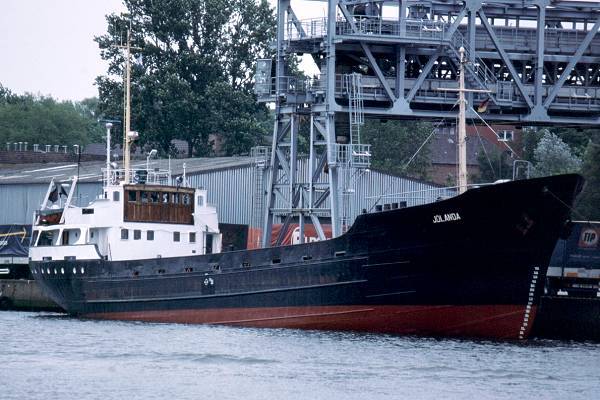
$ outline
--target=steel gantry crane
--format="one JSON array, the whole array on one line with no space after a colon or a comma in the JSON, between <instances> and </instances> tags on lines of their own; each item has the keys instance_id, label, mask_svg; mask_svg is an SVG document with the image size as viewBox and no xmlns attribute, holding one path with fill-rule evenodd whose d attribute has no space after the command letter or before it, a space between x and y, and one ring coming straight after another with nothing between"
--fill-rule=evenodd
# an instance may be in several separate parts
<instances>
[{"instance_id":1,"label":"steel gantry crane","mask_svg":"<svg viewBox=\"0 0 600 400\"><path fill-rule=\"evenodd\" d=\"M467 93L467 114L473 115L473 105L487 103L486 120L524 125L600 125L600 2L537 0L428 0L373 1L369 0L327 0L326 16L299 20L290 0L278 0L276 60L261 60L257 63L256 92L259 102L274 102L276 115L267 179L264 204L263 245L269 245L274 221L284 223L276 243L280 243L290 223L297 222L302 230L306 222L312 223L323 239L323 222L330 223L333 237L341 234L352 221L343 205L344 194L352 191L352 179L370 166L370 145L361 142L360 131L364 118L394 119L443 118L451 120L456 117L457 90L458 80L460 49L464 47L466 86L474 91ZM310 55L320 73L312 77L293 76L288 69L290 57L300 54ZM299 157L300 132L307 132L308 158ZM323 3L303 3L303 7L316 7Z\"/></svg>"}]
</instances>

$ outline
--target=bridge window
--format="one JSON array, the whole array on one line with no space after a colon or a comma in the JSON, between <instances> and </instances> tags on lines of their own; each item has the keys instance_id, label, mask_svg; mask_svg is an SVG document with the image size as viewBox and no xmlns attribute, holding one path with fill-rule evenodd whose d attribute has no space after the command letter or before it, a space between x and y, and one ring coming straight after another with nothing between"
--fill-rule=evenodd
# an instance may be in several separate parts
<instances>
[{"instance_id":1,"label":"bridge window","mask_svg":"<svg viewBox=\"0 0 600 400\"><path fill-rule=\"evenodd\" d=\"M127 240L129 235L128 232L129 232L128 229L121 229L121 239L123 240Z\"/></svg>"},{"instance_id":2,"label":"bridge window","mask_svg":"<svg viewBox=\"0 0 600 400\"><path fill-rule=\"evenodd\" d=\"M151 192L150 197L151 202L154 203L158 203L159 201L159 193L155 192Z\"/></svg>"},{"instance_id":3,"label":"bridge window","mask_svg":"<svg viewBox=\"0 0 600 400\"><path fill-rule=\"evenodd\" d=\"M189 242L191 243L195 243L196 241L196 233L194 232L190 232L189 235Z\"/></svg>"},{"instance_id":4,"label":"bridge window","mask_svg":"<svg viewBox=\"0 0 600 400\"><path fill-rule=\"evenodd\" d=\"M141 203L148 203L148 193L144 191L141 191L140 194L141 199Z\"/></svg>"},{"instance_id":5,"label":"bridge window","mask_svg":"<svg viewBox=\"0 0 600 400\"><path fill-rule=\"evenodd\" d=\"M207 234L206 237L206 243L205 250L205 254L212 254L213 250L213 235L211 234Z\"/></svg>"},{"instance_id":6,"label":"bridge window","mask_svg":"<svg viewBox=\"0 0 600 400\"><path fill-rule=\"evenodd\" d=\"M167 193L162 193L162 203L168 203L169 198L169 194Z\"/></svg>"},{"instance_id":7,"label":"bridge window","mask_svg":"<svg viewBox=\"0 0 600 400\"><path fill-rule=\"evenodd\" d=\"M134 240L140 240L141 238L141 230L134 230Z\"/></svg>"},{"instance_id":8,"label":"bridge window","mask_svg":"<svg viewBox=\"0 0 600 400\"><path fill-rule=\"evenodd\" d=\"M182 203L185 205L189 205L190 203L190 198L189 194L184 194L182 197Z\"/></svg>"},{"instance_id":9,"label":"bridge window","mask_svg":"<svg viewBox=\"0 0 600 400\"><path fill-rule=\"evenodd\" d=\"M64 245L71 245L76 244L77 241L80 236L80 229L64 229L62 233L62 237L61 244Z\"/></svg>"},{"instance_id":10,"label":"bridge window","mask_svg":"<svg viewBox=\"0 0 600 400\"><path fill-rule=\"evenodd\" d=\"M173 232L173 241L178 242L180 241L180 232Z\"/></svg>"},{"instance_id":11,"label":"bridge window","mask_svg":"<svg viewBox=\"0 0 600 400\"><path fill-rule=\"evenodd\" d=\"M118 191L114 191L113 194L113 201L119 201L120 199L120 192Z\"/></svg>"},{"instance_id":12,"label":"bridge window","mask_svg":"<svg viewBox=\"0 0 600 400\"><path fill-rule=\"evenodd\" d=\"M152 241L150 240L154 240L154 232L153 230L149 230L148 232L147 230L147 240Z\"/></svg>"},{"instance_id":13,"label":"bridge window","mask_svg":"<svg viewBox=\"0 0 600 400\"><path fill-rule=\"evenodd\" d=\"M202 196L198 196L197 201L197 205L200 206L204 206L204 197Z\"/></svg>"},{"instance_id":14,"label":"bridge window","mask_svg":"<svg viewBox=\"0 0 600 400\"><path fill-rule=\"evenodd\" d=\"M131 202L136 202L137 198L137 192L135 191L128 191L128 201Z\"/></svg>"},{"instance_id":15,"label":"bridge window","mask_svg":"<svg viewBox=\"0 0 600 400\"><path fill-rule=\"evenodd\" d=\"M48 231L42 231L40 232L40 236L38 242L38 246L52 246L55 238L58 233L58 230L52 230Z\"/></svg>"}]
</instances>

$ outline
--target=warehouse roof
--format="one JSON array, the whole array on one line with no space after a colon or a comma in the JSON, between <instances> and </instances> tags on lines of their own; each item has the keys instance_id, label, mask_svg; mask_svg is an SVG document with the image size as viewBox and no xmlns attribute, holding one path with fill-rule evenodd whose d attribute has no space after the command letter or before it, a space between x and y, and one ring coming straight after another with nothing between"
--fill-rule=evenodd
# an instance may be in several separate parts
<instances>
[{"instance_id":1,"label":"warehouse roof","mask_svg":"<svg viewBox=\"0 0 600 400\"><path fill-rule=\"evenodd\" d=\"M103 161L93 161L89 162L69 163L15 164L0 166L0 184L47 183L53 178L59 181L67 181L78 174L80 182L99 182L102 178L101 170L107 164ZM252 164L253 159L249 157L220 157L216 158L170 159L172 175L181 175L185 166L187 176L217 170L244 167ZM150 168L168 169L169 160L163 159L159 160L153 159L150 163ZM132 160L132 168L139 169L146 169L146 160Z\"/></svg>"}]
</instances>

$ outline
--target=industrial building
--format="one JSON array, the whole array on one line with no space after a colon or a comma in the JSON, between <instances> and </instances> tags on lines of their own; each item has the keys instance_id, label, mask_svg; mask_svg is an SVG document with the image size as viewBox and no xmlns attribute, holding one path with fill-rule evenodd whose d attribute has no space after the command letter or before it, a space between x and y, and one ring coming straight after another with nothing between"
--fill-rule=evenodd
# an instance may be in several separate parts
<instances>
[{"instance_id":1,"label":"industrial building","mask_svg":"<svg viewBox=\"0 0 600 400\"><path fill-rule=\"evenodd\" d=\"M260 200L264 195L264 160L248 157L225 157L221 158L198 158L170 160L172 177L185 175L190 186L207 188L208 192L208 202L217 206L220 222L234 224L241 224L259 227L264 211L264 205ZM49 183L53 178L58 182L68 182L74 176L78 176L77 197L80 204L85 204L102 194L102 178L101 169L105 167L105 163L100 161L79 163L31 164L11 165L0 168L0 225L18 224L23 225L31 224L33 213L39 206L48 188ZM429 183L387 174L374 170L364 172L354 178L356 182L356 192L348 195L346 212L350 223L356 215L364 210L375 211L378 205L393 204L410 206L450 195L450 191ZM169 160L150 160L147 165L146 160L133 162L133 167L141 170L158 168L169 169ZM303 161L300 169L299 174L307 174L307 160ZM328 175L324 172L319 180L326 181Z\"/></svg>"}]
</instances>

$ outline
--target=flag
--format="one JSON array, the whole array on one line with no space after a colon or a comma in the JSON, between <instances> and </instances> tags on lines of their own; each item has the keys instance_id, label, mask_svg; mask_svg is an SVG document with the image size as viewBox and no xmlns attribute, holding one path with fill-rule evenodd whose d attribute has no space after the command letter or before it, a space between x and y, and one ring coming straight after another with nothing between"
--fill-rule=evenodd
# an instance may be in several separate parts
<instances>
[{"instance_id":1,"label":"flag","mask_svg":"<svg viewBox=\"0 0 600 400\"><path fill-rule=\"evenodd\" d=\"M49 193L48 200L49 200L53 203L54 203L58 200L59 196L63 196L68 197L68 194L63 186L58 184L59 183L55 183L54 189Z\"/></svg>"},{"instance_id":2,"label":"flag","mask_svg":"<svg viewBox=\"0 0 600 400\"><path fill-rule=\"evenodd\" d=\"M484 100L484 101L480 103L477 109L478 114L479 113L483 113L487 111L487 107L490 100L490 98L489 97Z\"/></svg>"}]
</instances>

